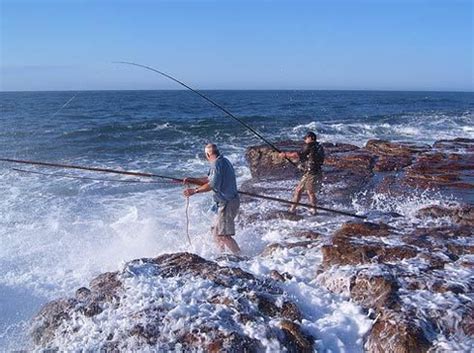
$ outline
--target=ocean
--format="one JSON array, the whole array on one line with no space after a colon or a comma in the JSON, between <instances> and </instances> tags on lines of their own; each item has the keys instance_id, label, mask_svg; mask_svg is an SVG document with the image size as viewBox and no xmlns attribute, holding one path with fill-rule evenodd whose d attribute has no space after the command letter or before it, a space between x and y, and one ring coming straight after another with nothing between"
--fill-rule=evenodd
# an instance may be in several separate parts
<instances>
[{"instance_id":1,"label":"ocean","mask_svg":"<svg viewBox=\"0 0 474 353\"><path fill-rule=\"evenodd\" d=\"M68 171L0 163L0 352L27 347L28 322L43 304L58 297L72 295L77 288L86 285L98 273L116 270L127 261L137 258L152 257L168 252L191 251L211 260L217 254L208 231L212 204L210 195L194 196L190 203L190 229L192 245L188 244L185 233L185 200L182 195L183 186L159 180L140 179L144 183L123 183L111 180L88 180L20 172L11 168L48 173L63 173L96 179L137 180L131 178L80 171ZM148 172L180 178L207 175L207 166L202 149L207 142L214 142L235 165L239 185L251 177L244 155L247 147L263 143L237 122L189 91L73 91L69 92L0 92L0 157ZM202 91L271 141L293 139L299 141L308 130L315 131L322 142L343 142L362 146L371 138L432 144L439 139L474 138L474 93L448 92L311 91ZM298 298L308 310L316 310L309 316L331 318L334 329L322 337L324 347L337 351L338 339L360 351L362 336L368 320L345 300L328 296L332 306L321 303L318 309L308 309L322 291L314 282L301 280L305 295ZM245 255L252 257L270 241L277 240L286 227L267 224L238 230L237 239ZM255 261L245 268L257 275L271 268L291 269L303 278L311 276L307 265L288 262L278 265ZM430 195L416 200L417 208L445 200L465 201L456 196ZM398 200L395 212L412 211L415 200ZM322 219L325 227L341 223L340 218ZM262 211L282 206L267 202L262 207ZM335 205L350 210L358 203L356 199L351 205ZM350 316L353 323L349 325L342 320Z\"/></svg>"}]
</instances>

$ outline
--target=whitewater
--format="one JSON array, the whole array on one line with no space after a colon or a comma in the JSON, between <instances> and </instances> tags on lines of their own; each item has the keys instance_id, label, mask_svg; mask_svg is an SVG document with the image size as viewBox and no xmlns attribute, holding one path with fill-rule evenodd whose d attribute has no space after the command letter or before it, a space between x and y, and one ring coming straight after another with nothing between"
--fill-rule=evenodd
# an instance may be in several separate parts
<instances>
[{"instance_id":1,"label":"whitewater","mask_svg":"<svg viewBox=\"0 0 474 353\"><path fill-rule=\"evenodd\" d=\"M187 251L226 265L236 265L221 259L209 235L212 202L209 194L197 195L190 200L190 246L186 237L185 200L182 195L183 186L167 182L130 184L108 181L84 180L19 173L6 164L0 164L0 352L28 348L28 329L30 320L45 303L62 296L69 296L100 273L122 269L129 260ZM203 157L203 145L213 141L235 166L239 186L251 178L245 158L246 147L261 144L254 136L213 108L185 91L111 91L107 92L49 92L1 93L0 140L1 157L36 160L154 173L178 177L207 175L207 163ZM316 131L321 142L343 142L361 146L373 138L424 143L459 137L474 138L473 93L293 91L211 91L205 92L271 141L292 139L299 141L308 130ZM307 217L300 221L276 220L247 223L240 219L236 239L248 259L237 265L256 276L266 276L273 270L291 273L295 279L281 284L304 313L303 327L321 339L315 343L318 350L330 352L363 352L363 336L371 327L372 319L344 295L336 295L321 286L316 277L316 269L322 256L319 248L305 250L305 256L300 256L299 249L281 249L266 257L258 257L268 244L288 240L287 235L297 229L312 229L330 235L347 217L328 215L316 218ZM463 196L421 192L411 198L385 200L379 195L354 195L351 204L332 204L327 207L348 209L377 218L380 212L397 212L408 217L397 226L403 227L420 221L413 217L417 210L432 204L458 204ZM179 307L179 302L191 302L206 294L206 283L198 282L181 288L171 281L164 284L162 296L167 296L167 286L180 292L180 298L166 298L182 311L191 310L193 305ZM243 214L264 213L284 207L268 201L242 203ZM145 282L136 286L137 299L151 289ZM72 175L102 178L106 176L75 171ZM114 319L116 325L126 325L126 313ZM56 115L57 110L75 95L74 99ZM271 195L288 199L290 194ZM84 329L83 337L94 334ZM447 347L453 347L454 342L446 342ZM34 171L45 169L25 168Z\"/></svg>"}]
</instances>

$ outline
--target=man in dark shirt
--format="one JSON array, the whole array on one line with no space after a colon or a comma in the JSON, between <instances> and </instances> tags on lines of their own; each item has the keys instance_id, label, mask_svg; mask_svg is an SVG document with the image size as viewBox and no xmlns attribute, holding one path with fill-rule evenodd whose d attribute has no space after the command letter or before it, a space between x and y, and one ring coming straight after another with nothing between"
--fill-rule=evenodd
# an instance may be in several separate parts
<instances>
[{"instance_id":1,"label":"man in dark shirt","mask_svg":"<svg viewBox=\"0 0 474 353\"><path fill-rule=\"evenodd\" d=\"M189 188L183 191L185 196L189 197L195 194L213 191L213 198L216 203L217 208L217 212L214 223L211 229L215 240L222 252L225 246L229 248L234 254L238 254L240 250L239 246L233 238L235 234L235 218L238 212L240 203L236 182L235 172L231 162L220 154L215 144L208 144L205 148L206 159L210 162L210 167L208 177L198 178L185 178L184 182L192 182L201 186L194 188Z\"/></svg>"},{"instance_id":2,"label":"man in dark shirt","mask_svg":"<svg viewBox=\"0 0 474 353\"><path fill-rule=\"evenodd\" d=\"M302 169L304 173L294 192L293 202L297 203L300 201L303 191L306 191L309 198L310 204L316 206L316 197L315 193L319 188L321 184L322 176L321 168L324 161L324 149L316 140L316 136L314 132L308 132L304 138L305 143L300 152L284 152L280 153L280 156L289 158L300 159ZM291 212L296 212L296 205L292 205L289 210ZM316 210L315 208L311 210L311 214L316 214Z\"/></svg>"}]
</instances>

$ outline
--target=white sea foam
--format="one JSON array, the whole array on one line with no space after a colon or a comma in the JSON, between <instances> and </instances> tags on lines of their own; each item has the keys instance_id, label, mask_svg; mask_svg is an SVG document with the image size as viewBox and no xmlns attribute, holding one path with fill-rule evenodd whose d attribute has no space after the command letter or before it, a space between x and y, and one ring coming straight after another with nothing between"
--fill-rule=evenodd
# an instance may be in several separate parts
<instances>
[{"instance_id":1,"label":"white sea foam","mask_svg":"<svg viewBox=\"0 0 474 353\"><path fill-rule=\"evenodd\" d=\"M304 124L299 124L293 127L286 137L299 140L304 133L309 130L316 131L321 141L351 143L360 146L364 145L368 139L405 140L418 143L432 143L437 140L446 139L451 139L460 137L469 138L474 138L474 118L472 114L468 112L467 113L456 117L448 116L442 114L420 115L409 115L396 117L390 122L385 121L363 122L355 120L353 123L351 120L335 122L331 120L327 121L315 121Z\"/></svg>"}]
</instances>

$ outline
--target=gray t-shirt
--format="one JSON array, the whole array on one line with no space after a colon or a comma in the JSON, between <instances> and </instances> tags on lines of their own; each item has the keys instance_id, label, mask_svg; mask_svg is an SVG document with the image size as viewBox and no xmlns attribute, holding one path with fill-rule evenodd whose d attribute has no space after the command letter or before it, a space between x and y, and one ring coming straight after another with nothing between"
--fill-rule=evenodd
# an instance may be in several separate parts
<instances>
[{"instance_id":1,"label":"gray t-shirt","mask_svg":"<svg viewBox=\"0 0 474 353\"><path fill-rule=\"evenodd\" d=\"M210 167L209 174L208 172L209 184L214 192L213 198L217 202L224 202L229 201L233 199L238 196L235 173L232 165L228 159L220 155L215 161L211 162Z\"/></svg>"}]
</instances>

